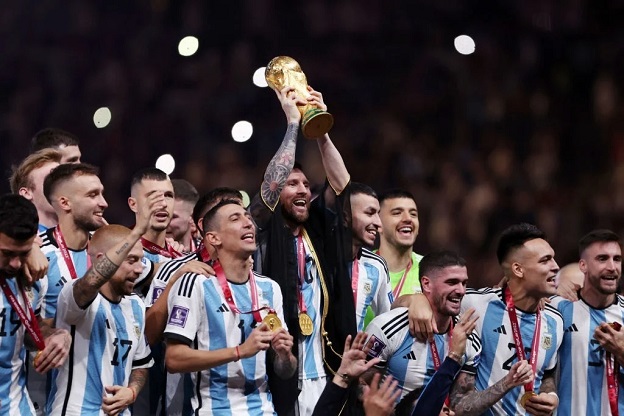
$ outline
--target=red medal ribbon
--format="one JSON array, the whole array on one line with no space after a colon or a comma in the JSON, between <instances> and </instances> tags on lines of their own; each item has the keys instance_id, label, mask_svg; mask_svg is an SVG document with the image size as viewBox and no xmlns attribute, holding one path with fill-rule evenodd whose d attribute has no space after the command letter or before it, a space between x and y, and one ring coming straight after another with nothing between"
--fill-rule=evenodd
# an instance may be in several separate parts
<instances>
[{"instance_id":1,"label":"red medal ribbon","mask_svg":"<svg viewBox=\"0 0 624 416\"><path fill-rule=\"evenodd\" d=\"M182 256L182 254L175 250L169 245L166 242L164 248L142 237L141 238L141 243L144 248L154 253L156 253L168 258L176 258Z\"/></svg>"},{"instance_id":2,"label":"red medal ribbon","mask_svg":"<svg viewBox=\"0 0 624 416\"><path fill-rule=\"evenodd\" d=\"M253 272L250 269L249 278L251 297L251 306L252 310L248 312L241 312L236 305L231 291L221 265L217 260L213 266L217 278L222 290L227 303L233 312L239 314L243 314L252 313L255 321L258 323L262 322L262 318L260 314L260 310L269 309L266 307L258 308L259 304L257 289Z\"/></svg>"},{"instance_id":3,"label":"red medal ribbon","mask_svg":"<svg viewBox=\"0 0 624 416\"><path fill-rule=\"evenodd\" d=\"M354 301L354 305L357 309L357 293L359 277L359 262L357 256L356 257L353 263L352 270L351 285L353 296Z\"/></svg>"},{"instance_id":4,"label":"red medal ribbon","mask_svg":"<svg viewBox=\"0 0 624 416\"><path fill-rule=\"evenodd\" d=\"M300 232L297 238L297 254L299 277L299 286L298 295L299 311L303 314L307 314L307 308L301 292L302 292L302 288L305 277L306 268L305 267L305 249L302 236Z\"/></svg>"},{"instance_id":5,"label":"red medal ribbon","mask_svg":"<svg viewBox=\"0 0 624 416\"><path fill-rule=\"evenodd\" d=\"M430 348L431 353L435 371L438 371L441 365L441 361L437 346L435 342L435 338L429 342ZM449 341L449 345L452 338L453 326L453 320L451 319L450 327L448 333ZM450 407L450 400L448 396L445 400L445 404Z\"/></svg>"},{"instance_id":6,"label":"red medal ribbon","mask_svg":"<svg viewBox=\"0 0 624 416\"><path fill-rule=\"evenodd\" d=\"M33 340L38 350L41 351L45 348L45 343L34 312L23 289L22 290L22 295L24 300L25 308L29 312L30 320L25 311L20 305L16 297L11 290L7 283L5 278L0 278L0 285L7 299L12 307L18 315L20 320L24 326L26 330Z\"/></svg>"},{"instance_id":7,"label":"red medal ribbon","mask_svg":"<svg viewBox=\"0 0 624 416\"><path fill-rule=\"evenodd\" d=\"M206 247L202 242L196 252L197 252L202 261L202 262L206 263L211 260L211 258Z\"/></svg>"},{"instance_id":8,"label":"red medal ribbon","mask_svg":"<svg viewBox=\"0 0 624 416\"><path fill-rule=\"evenodd\" d=\"M611 416L619 416L618 401L619 386L617 378L617 373L619 370L619 366L614 356L610 353L606 352L605 356L606 362L606 366L608 393L609 403L611 411Z\"/></svg>"},{"instance_id":9,"label":"red medal ribbon","mask_svg":"<svg viewBox=\"0 0 624 416\"><path fill-rule=\"evenodd\" d=\"M506 287L504 293L508 312L518 360L526 359L516 311L515 306L509 287ZM539 351L539 343L541 331L541 313L538 307L536 314L536 320L533 338L531 346L531 354L529 362L532 368L534 374L536 374L536 370ZM532 392L534 387L534 380L524 385L525 392Z\"/></svg>"},{"instance_id":10,"label":"red medal ribbon","mask_svg":"<svg viewBox=\"0 0 624 416\"><path fill-rule=\"evenodd\" d=\"M57 243L62 256L72 279L77 279L78 277L73 261L71 257L59 225L54 229L54 237ZM91 262L90 257L87 253L87 268L91 268Z\"/></svg>"},{"instance_id":11,"label":"red medal ribbon","mask_svg":"<svg viewBox=\"0 0 624 416\"><path fill-rule=\"evenodd\" d=\"M401 278L394 289L393 290L393 295L394 299L397 299L403 287L408 274L413 264L413 260L410 252L410 260ZM377 251L377 254L382 257L383 257L380 251Z\"/></svg>"}]
</instances>

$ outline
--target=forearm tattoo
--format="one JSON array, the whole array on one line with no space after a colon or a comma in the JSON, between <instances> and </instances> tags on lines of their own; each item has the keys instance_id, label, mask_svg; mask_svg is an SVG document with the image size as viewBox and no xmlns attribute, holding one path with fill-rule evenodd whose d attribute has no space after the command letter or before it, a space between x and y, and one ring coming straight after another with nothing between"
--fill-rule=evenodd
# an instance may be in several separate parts
<instances>
[{"instance_id":1,"label":"forearm tattoo","mask_svg":"<svg viewBox=\"0 0 624 416\"><path fill-rule=\"evenodd\" d=\"M127 250L130 245L129 243L125 243L115 252L118 256L119 255Z\"/></svg>"},{"instance_id":2,"label":"forearm tattoo","mask_svg":"<svg viewBox=\"0 0 624 416\"><path fill-rule=\"evenodd\" d=\"M475 390L475 376L465 373L461 373L455 381L450 394L450 399L451 405L457 416L465 416L480 415L488 409L505 395L508 389L504 378L492 386L482 391Z\"/></svg>"},{"instance_id":3,"label":"forearm tattoo","mask_svg":"<svg viewBox=\"0 0 624 416\"><path fill-rule=\"evenodd\" d=\"M108 257L105 253L102 258L94 264L94 268L104 279L108 280L115 272L119 267L119 265L114 264Z\"/></svg>"},{"instance_id":4,"label":"forearm tattoo","mask_svg":"<svg viewBox=\"0 0 624 416\"><path fill-rule=\"evenodd\" d=\"M261 195L264 202L269 208L274 209L278 202L280 194L294 165L298 128L298 124L294 123L289 123L284 139L280 147L270 162L266 169L263 182L261 186Z\"/></svg>"},{"instance_id":5,"label":"forearm tattoo","mask_svg":"<svg viewBox=\"0 0 624 416\"><path fill-rule=\"evenodd\" d=\"M115 273L119 266L113 263L106 254L101 259L97 260L87 272L84 277L75 282L73 289L74 298L79 307L84 307L93 301L102 285L106 283L113 275Z\"/></svg>"},{"instance_id":6,"label":"forearm tattoo","mask_svg":"<svg viewBox=\"0 0 624 416\"><path fill-rule=\"evenodd\" d=\"M141 369L136 369L132 370L129 380L128 387L135 387L137 394L142 389L147 379L148 374L148 370L143 368L139 368Z\"/></svg>"},{"instance_id":7,"label":"forearm tattoo","mask_svg":"<svg viewBox=\"0 0 624 416\"><path fill-rule=\"evenodd\" d=\"M540 387L540 393L544 393L555 392L557 391L554 374L553 372L548 372L543 378Z\"/></svg>"}]
</instances>

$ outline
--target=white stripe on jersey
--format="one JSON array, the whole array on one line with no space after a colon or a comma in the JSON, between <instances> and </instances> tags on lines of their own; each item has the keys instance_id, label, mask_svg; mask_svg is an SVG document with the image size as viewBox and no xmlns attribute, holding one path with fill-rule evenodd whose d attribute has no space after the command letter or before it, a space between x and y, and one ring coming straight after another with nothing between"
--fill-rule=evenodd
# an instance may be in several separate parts
<instances>
[{"instance_id":1,"label":"white stripe on jersey","mask_svg":"<svg viewBox=\"0 0 624 416\"><path fill-rule=\"evenodd\" d=\"M175 282L170 292L168 303L169 317L165 333L167 337L187 342L193 348L203 350L214 350L234 347L243 343L256 325L252 313L236 314L232 312L223 294L217 278L204 276L191 273L186 273ZM274 411L266 377L266 351L260 351L255 356L222 365L191 375L194 386L194 395L192 402L194 412L199 415L228 414L273 415ZM284 323L282 294L278 284L267 277L254 274L259 298L259 307L274 308L280 320ZM244 312L251 311L251 298L249 281L243 284L229 283L237 308ZM260 313L263 318L267 315L268 309L263 309Z\"/></svg>"},{"instance_id":2,"label":"white stripe on jersey","mask_svg":"<svg viewBox=\"0 0 624 416\"><path fill-rule=\"evenodd\" d=\"M593 337L596 327L605 322L617 322L624 326L624 297L616 295L615 303L604 309L594 309L582 300L572 302L560 297L555 297L551 304L560 311L563 317L565 331L559 357L559 367L560 381L558 385L558 392L560 403L557 410L559 415L611 415L610 411L605 366L605 351ZM618 400L619 414L624 414L624 385L620 374L619 383L619 396Z\"/></svg>"},{"instance_id":3,"label":"white stripe on jersey","mask_svg":"<svg viewBox=\"0 0 624 416\"><path fill-rule=\"evenodd\" d=\"M58 296L65 283L72 280L71 275L53 234L56 227L49 229L39 235L43 241L41 250L48 260L49 263L47 273L44 279L48 279L48 290L44 300L41 317L45 319L50 318L54 318L56 312ZM78 251L72 250L68 250L75 269L77 278L84 276L88 270L87 249Z\"/></svg>"},{"instance_id":4,"label":"white stripe on jersey","mask_svg":"<svg viewBox=\"0 0 624 416\"><path fill-rule=\"evenodd\" d=\"M28 355L24 345L25 328L2 291L0 298L0 404L0 415L35 415L35 411L26 387L26 374L24 370ZM41 311L42 300L45 295L46 284L43 280L36 283L37 288L26 293L35 311ZM18 300L20 307L25 308L24 299L14 277L6 280L9 287Z\"/></svg>"},{"instance_id":5,"label":"white stripe on jersey","mask_svg":"<svg viewBox=\"0 0 624 416\"><path fill-rule=\"evenodd\" d=\"M370 335L366 344L371 350L371 355L379 358L386 363L387 372L397 380L402 391L401 398L411 391L421 388L427 385L435 372L434 364L429 343L416 340L409 332L408 308L399 307L378 316L367 327L366 332ZM474 374L475 369L479 364L479 358L481 347L479 337L473 332L468 338L465 356L465 363L461 370ZM435 342L442 362L448 353L449 339L446 334L434 334Z\"/></svg>"},{"instance_id":6,"label":"white stripe on jersey","mask_svg":"<svg viewBox=\"0 0 624 416\"><path fill-rule=\"evenodd\" d=\"M359 275L357 292L356 317L357 331L363 331L367 308L370 306L375 316L382 314L390 310L393 299L392 289L390 283L388 270L384 260L380 256L365 248L362 248L360 258L358 259L359 267Z\"/></svg>"},{"instance_id":7,"label":"white stripe on jersey","mask_svg":"<svg viewBox=\"0 0 624 416\"><path fill-rule=\"evenodd\" d=\"M154 276L151 283L145 299L145 303L147 308L151 307L166 287L171 276L188 262L192 260L197 260L202 261L198 253L190 253L181 257L168 261L161 265L159 269Z\"/></svg>"},{"instance_id":8,"label":"white stripe on jersey","mask_svg":"<svg viewBox=\"0 0 624 416\"><path fill-rule=\"evenodd\" d=\"M119 303L110 302L99 293L94 300L86 309L82 309L76 304L73 294L74 280L63 288L59 297L56 322L57 327L69 330L72 336L71 353L62 367L52 374L52 388L48 402L47 414L64 414L69 415L92 414L104 414L101 410L104 387L114 385L127 386L131 371L138 368L147 368L153 365L150 350L144 335L145 319L145 307L141 299L136 295L125 296ZM129 415L130 411L126 409L120 415Z\"/></svg>"},{"instance_id":9,"label":"white stripe on jersey","mask_svg":"<svg viewBox=\"0 0 624 416\"><path fill-rule=\"evenodd\" d=\"M482 351L481 358L477 373L476 386L478 390L484 390L497 382L506 375L513 364L518 361L509 317L503 297L503 289L499 288L492 289L487 288L478 290L471 289L467 290L461 304L461 309L464 313L469 307L474 307L479 318L475 331L478 335L482 344ZM557 362L557 353L563 337L563 321L560 313L554 308L547 304L542 314L541 339L539 343L540 348L534 385L534 390L538 393L545 370L554 370ZM516 387L508 392L504 397L484 414L489 415L525 415L526 413L519 400L524 392L524 387ZM525 313L516 308L525 354L529 357L535 326L536 314Z\"/></svg>"}]
</instances>

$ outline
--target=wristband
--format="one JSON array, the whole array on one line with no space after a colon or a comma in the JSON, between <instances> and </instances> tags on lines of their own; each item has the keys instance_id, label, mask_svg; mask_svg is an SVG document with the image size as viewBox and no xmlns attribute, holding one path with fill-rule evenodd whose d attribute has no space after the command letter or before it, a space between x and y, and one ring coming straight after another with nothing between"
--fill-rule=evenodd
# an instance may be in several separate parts
<instances>
[{"instance_id":1,"label":"wristband","mask_svg":"<svg viewBox=\"0 0 624 416\"><path fill-rule=\"evenodd\" d=\"M235 362L240 360L241 358L240 352L239 350L239 346L236 346L235 349L237 357L235 361Z\"/></svg>"},{"instance_id":2,"label":"wristband","mask_svg":"<svg viewBox=\"0 0 624 416\"><path fill-rule=\"evenodd\" d=\"M463 360L463 356L455 352L451 351L448 353L448 357L449 357L454 360L461 364Z\"/></svg>"},{"instance_id":3,"label":"wristband","mask_svg":"<svg viewBox=\"0 0 624 416\"><path fill-rule=\"evenodd\" d=\"M351 377L346 373L337 373L342 379L345 383L350 384L351 380Z\"/></svg>"}]
</instances>

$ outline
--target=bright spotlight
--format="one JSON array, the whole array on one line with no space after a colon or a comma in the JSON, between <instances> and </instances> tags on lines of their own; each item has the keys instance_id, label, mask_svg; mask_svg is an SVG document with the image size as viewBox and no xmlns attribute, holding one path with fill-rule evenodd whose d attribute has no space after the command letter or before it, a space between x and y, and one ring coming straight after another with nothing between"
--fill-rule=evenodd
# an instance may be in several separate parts
<instances>
[{"instance_id":1,"label":"bright spotlight","mask_svg":"<svg viewBox=\"0 0 624 416\"><path fill-rule=\"evenodd\" d=\"M266 67L260 67L254 72L253 77L253 84L259 87L268 87L268 85L265 77L265 73Z\"/></svg>"},{"instance_id":2,"label":"bright spotlight","mask_svg":"<svg viewBox=\"0 0 624 416\"><path fill-rule=\"evenodd\" d=\"M191 56L197 52L199 44L199 42L197 38L193 36L187 36L182 39L179 43L178 48L179 54L182 56Z\"/></svg>"},{"instance_id":3,"label":"bright spotlight","mask_svg":"<svg viewBox=\"0 0 624 416\"><path fill-rule=\"evenodd\" d=\"M175 161L172 155L170 154L164 154L157 158L157 160L155 166L157 168L169 175L174 171L175 167Z\"/></svg>"},{"instance_id":4,"label":"bright spotlight","mask_svg":"<svg viewBox=\"0 0 624 416\"><path fill-rule=\"evenodd\" d=\"M454 41L454 45L456 49L459 53L464 55L468 55L472 54L475 50L475 42L470 36L466 35L461 35L456 37Z\"/></svg>"},{"instance_id":5,"label":"bright spotlight","mask_svg":"<svg viewBox=\"0 0 624 416\"><path fill-rule=\"evenodd\" d=\"M93 118L94 125L98 128L104 128L110 123L112 116L111 112L108 107L101 107L95 111Z\"/></svg>"},{"instance_id":6,"label":"bright spotlight","mask_svg":"<svg viewBox=\"0 0 624 416\"><path fill-rule=\"evenodd\" d=\"M243 205L245 208L249 206L250 202L250 198L249 194L245 191L244 190L240 190L240 192L242 195L242 201Z\"/></svg>"},{"instance_id":7,"label":"bright spotlight","mask_svg":"<svg viewBox=\"0 0 624 416\"><path fill-rule=\"evenodd\" d=\"M235 123L232 129L231 133L234 141L239 142L245 142L250 139L253 133L253 127L251 123L247 121L240 121Z\"/></svg>"}]
</instances>

